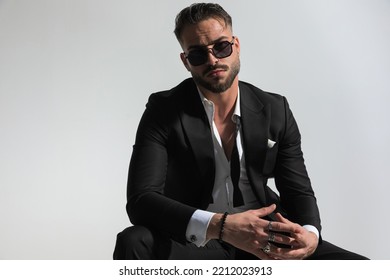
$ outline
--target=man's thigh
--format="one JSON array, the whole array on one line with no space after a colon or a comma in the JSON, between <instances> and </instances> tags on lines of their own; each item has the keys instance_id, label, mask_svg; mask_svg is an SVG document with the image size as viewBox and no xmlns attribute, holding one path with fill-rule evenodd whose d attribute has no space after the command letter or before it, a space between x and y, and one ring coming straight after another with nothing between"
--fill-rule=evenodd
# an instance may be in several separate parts
<instances>
[{"instance_id":1,"label":"man's thigh","mask_svg":"<svg viewBox=\"0 0 390 280\"><path fill-rule=\"evenodd\" d=\"M236 249L227 244L220 243L216 240L211 240L203 247L198 247L191 243L181 243L147 228L142 226L132 226L118 233L113 258L117 260L132 259L146 260L150 259L191 260L213 260L234 259L235 255Z\"/></svg>"}]
</instances>

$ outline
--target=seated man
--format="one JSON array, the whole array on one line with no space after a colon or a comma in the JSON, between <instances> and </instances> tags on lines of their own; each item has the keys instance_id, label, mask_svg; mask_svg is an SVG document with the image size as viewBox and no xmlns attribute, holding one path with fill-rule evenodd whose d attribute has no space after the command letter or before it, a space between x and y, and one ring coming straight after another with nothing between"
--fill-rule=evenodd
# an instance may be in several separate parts
<instances>
[{"instance_id":1,"label":"seated man","mask_svg":"<svg viewBox=\"0 0 390 280\"><path fill-rule=\"evenodd\" d=\"M133 226L118 234L114 259L367 259L357 254L344 250L322 239L320 217L315 196L306 169L301 148L301 136L296 122L285 97L263 91L248 83L239 81L238 75L240 68L240 40L233 33L231 16L217 4L207 4L201 3L185 8L177 15L175 34L183 50L181 60L192 76L171 90L159 92L151 95L139 125L129 169L127 211ZM267 186L267 179L274 177L279 196Z\"/></svg>"}]
</instances>

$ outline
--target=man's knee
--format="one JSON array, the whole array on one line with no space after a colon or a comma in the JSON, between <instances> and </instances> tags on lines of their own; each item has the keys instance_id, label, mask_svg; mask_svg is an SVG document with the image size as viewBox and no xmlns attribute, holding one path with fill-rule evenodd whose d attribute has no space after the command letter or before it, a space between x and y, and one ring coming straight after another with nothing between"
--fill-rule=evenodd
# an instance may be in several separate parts
<instances>
[{"instance_id":1,"label":"man's knee","mask_svg":"<svg viewBox=\"0 0 390 280\"><path fill-rule=\"evenodd\" d=\"M115 260L134 259L154 259L153 250L155 239L152 233L148 228L141 226L131 226L118 233L114 252L113 257Z\"/></svg>"}]
</instances>

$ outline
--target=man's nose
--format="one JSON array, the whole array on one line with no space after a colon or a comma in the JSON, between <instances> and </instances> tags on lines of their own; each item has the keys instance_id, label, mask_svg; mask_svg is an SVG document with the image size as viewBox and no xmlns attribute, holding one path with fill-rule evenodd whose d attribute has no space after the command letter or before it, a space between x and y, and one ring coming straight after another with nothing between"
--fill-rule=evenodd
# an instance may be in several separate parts
<instances>
[{"instance_id":1,"label":"man's nose","mask_svg":"<svg viewBox=\"0 0 390 280\"><path fill-rule=\"evenodd\" d=\"M206 60L210 63L208 64L215 65L219 60L214 54L212 48L208 48L207 50L208 54L208 60Z\"/></svg>"}]
</instances>

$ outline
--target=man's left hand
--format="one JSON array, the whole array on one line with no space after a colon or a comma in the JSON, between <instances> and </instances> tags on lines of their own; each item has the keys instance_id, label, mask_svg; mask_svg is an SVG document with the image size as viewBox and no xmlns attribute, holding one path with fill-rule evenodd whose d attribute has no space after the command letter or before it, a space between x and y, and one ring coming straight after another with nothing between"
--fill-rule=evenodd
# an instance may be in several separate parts
<instances>
[{"instance_id":1,"label":"man's left hand","mask_svg":"<svg viewBox=\"0 0 390 280\"><path fill-rule=\"evenodd\" d=\"M300 225L292 222L285 218L278 212L275 216L277 221L291 226L294 228L289 234L294 241L288 244L292 248L281 248L276 245L271 244L269 252L266 254L272 259L279 259L286 260L290 259L293 260L300 259L304 259L308 257L313 254L316 249L318 245L319 240L316 234L307 230ZM268 234L274 234L274 238L276 243L278 243L278 237L280 234L271 232Z\"/></svg>"}]
</instances>

